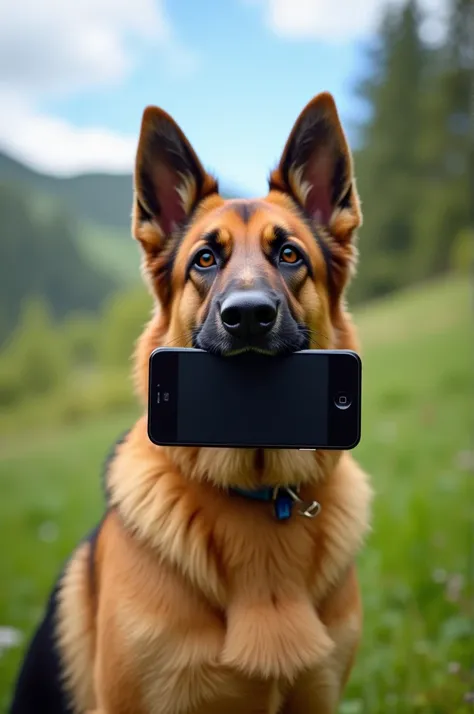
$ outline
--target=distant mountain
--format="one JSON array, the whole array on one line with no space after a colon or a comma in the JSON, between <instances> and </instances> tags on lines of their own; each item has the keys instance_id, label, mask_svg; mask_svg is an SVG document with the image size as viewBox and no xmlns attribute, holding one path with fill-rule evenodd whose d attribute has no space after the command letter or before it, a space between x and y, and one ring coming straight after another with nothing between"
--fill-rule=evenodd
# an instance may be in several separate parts
<instances>
[{"instance_id":1,"label":"distant mountain","mask_svg":"<svg viewBox=\"0 0 474 714\"><path fill-rule=\"evenodd\" d=\"M48 305L54 317L61 318L71 311L95 311L109 294L117 288L117 281L98 264L94 264L80 247L77 224L55 199L45 201L25 192L12 183L0 182L0 231L1 235L0 284L0 344L15 327L25 301L31 299L41 299Z\"/></svg>"},{"instance_id":2,"label":"distant mountain","mask_svg":"<svg viewBox=\"0 0 474 714\"><path fill-rule=\"evenodd\" d=\"M0 152L0 183L11 187L29 203L40 207L40 212L44 212L50 204L68 214L75 225L73 233L81 257L92 266L111 276L112 280L120 285L139 281L139 252L130 234L132 195L132 174L115 175L111 174L87 174L66 178L41 173L28 167L4 153Z\"/></svg>"},{"instance_id":3,"label":"distant mountain","mask_svg":"<svg viewBox=\"0 0 474 714\"><path fill-rule=\"evenodd\" d=\"M0 181L28 186L42 193L53 195L64 202L65 207L69 208L81 222L126 231L129 238L130 232L132 201L132 174L122 174L89 173L65 178L44 174L31 169L4 153L0 152ZM221 193L227 197L239 195L237 191L221 182Z\"/></svg>"},{"instance_id":4,"label":"distant mountain","mask_svg":"<svg viewBox=\"0 0 474 714\"><path fill-rule=\"evenodd\" d=\"M63 201L64 205L72 211L78 219L84 222L115 228L127 228L130 224L130 219L132 200L132 174L115 175L111 174L85 174L68 178L57 177L37 172L5 154L0 152L0 181L26 186L45 194L50 194Z\"/></svg>"}]
</instances>

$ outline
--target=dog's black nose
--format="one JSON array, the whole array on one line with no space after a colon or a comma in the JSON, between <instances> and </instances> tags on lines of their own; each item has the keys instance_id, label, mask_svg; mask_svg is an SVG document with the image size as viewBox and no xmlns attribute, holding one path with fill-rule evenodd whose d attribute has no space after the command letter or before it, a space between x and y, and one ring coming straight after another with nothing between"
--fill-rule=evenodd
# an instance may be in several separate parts
<instances>
[{"instance_id":1,"label":"dog's black nose","mask_svg":"<svg viewBox=\"0 0 474 714\"><path fill-rule=\"evenodd\" d=\"M230 334L243 340L261 336L270 331L276 321L278 305L271 297L262 291L240 290L232 293L222 302L220 313L223 325Z\"/></svg>"}]
</instances>

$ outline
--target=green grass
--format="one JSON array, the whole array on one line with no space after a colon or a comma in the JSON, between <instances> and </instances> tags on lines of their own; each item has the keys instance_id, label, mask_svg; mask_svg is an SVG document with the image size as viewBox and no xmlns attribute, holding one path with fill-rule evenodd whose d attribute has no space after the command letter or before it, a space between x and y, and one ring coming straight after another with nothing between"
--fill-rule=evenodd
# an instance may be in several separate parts
<instances>
[{"instance_id":1,"label":"green grass","mask_svg":"<svg viewBox=\"0 0 474 714\"><path fill-rule=\"evenodd\" d=\"M463 698L474 689L473 670L474 591L472 573L474 462L472 404L473 388L473 354L470 298L467 281L450 280L414 290L365 308L356 315L363 342L363 410L362 441L354 453L371 475L376 493L372 533L358 560L365 614L364 637L341 711L345 714L467 714L473 710ZM101 511L101 495L98 473L110 444L131 421L131 415L57 431L19 434L2 442L0 457L0 625L19 629L27 639L38 620L48 592L61 564ZM0 654L0 712L6 704L26 638L21 645Z\"/></svg>"}]
</instances>

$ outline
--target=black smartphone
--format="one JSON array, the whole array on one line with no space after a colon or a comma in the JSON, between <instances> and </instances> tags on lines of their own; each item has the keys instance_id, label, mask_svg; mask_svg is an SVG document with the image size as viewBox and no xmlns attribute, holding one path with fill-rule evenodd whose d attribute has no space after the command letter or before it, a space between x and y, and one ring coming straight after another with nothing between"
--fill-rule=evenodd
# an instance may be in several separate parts
<instances>
[{"instance_id":1,"label":"black smartphone","mask_svg":"<svg viewBox=\"0 0 474 714\"><path fill-rule=\"evenodd\" d=\"M361 419L361 360L356 352L343 350L306 350L280 357L249 353L228 357L217 356L203 350L183 348L158 348L150 356L149 383L148 436L157 445L315 449L353 449L360 441Z\"/></svg>"}]
</instances>

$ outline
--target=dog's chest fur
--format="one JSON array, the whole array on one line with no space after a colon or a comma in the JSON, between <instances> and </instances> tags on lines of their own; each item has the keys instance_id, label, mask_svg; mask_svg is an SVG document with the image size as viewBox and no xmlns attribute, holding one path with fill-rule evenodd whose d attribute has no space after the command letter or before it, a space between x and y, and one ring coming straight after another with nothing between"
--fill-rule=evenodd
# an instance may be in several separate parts
<instances>
[{"instance_id":1,"label":"dog's chest fur","mask_svg":"<svg viewBox=\"0 0 474 714\"><path fill-rule=\"evenodd\" d=\"M121 569L114 568L114 589L103 593L98 641L108 648L107 659L112 671L115 667L112 652L120 652L118 668L125 662L140 664L134 677L139 677L143 711L157 713L210 714L224 711L237 714L278 712L285 693L302 668L316 664L329 653L332 644L301 584L288 582L280 563L272 563L270 552L261 546L251 555L258 556L258 569L252 561L245 577L236 559L228 608L224 610L213 605L169 564L151 567L154 556L137 544L119 544L126 535L120 533L120 524L112 522L108 526L110 536L114 531L113 548L128 552L121 560ZM110 550L106 561L112 562L115 553Z\"/></svg>"},{"instance_id":2,"label":"dog's chest fur","mask_svg":"<svg viewBox=\"0 0 474 714\"><path fill-rule=\"evenodd\" d=\"M95 661L101 661L101 678L113 698L116 678L135 683L134 713L209 714L225 711L245 714L278 712L285 695L304 671L320 668L338 646L319 615L319 606L348 570L367 528L370 493L364 475L351 460L343 459L325 487L318 487L316 495L322 504L322 514L312 521L296 514L286 523L274 521L270 504L244 502L188 482L163 462L161 470L138 458L132 442L116 460L109 483L113 508L102 529L97 557L99 591L96 615ZM124 711L117 702L109 711ZM71 653L63 652L66 664Z\"/></svg>"}]
</instances>

